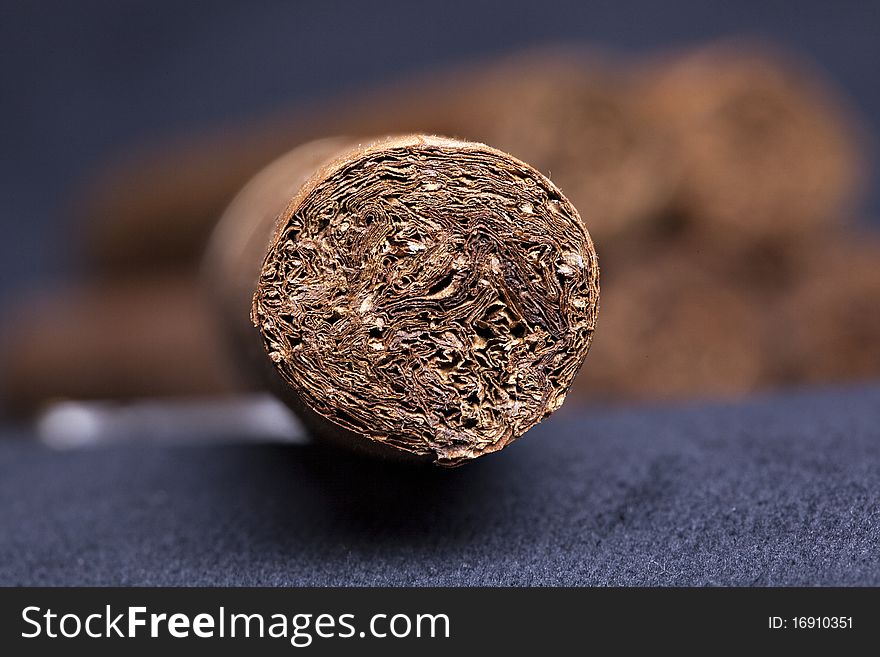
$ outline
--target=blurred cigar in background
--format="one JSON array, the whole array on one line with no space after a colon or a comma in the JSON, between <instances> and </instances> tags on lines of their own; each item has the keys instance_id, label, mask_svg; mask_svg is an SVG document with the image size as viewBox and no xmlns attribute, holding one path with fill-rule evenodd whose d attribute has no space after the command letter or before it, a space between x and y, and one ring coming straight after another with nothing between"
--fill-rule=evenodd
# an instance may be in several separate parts
<instances>
[{"instance_id":1,"label":"blurred cigar in background","mask_svg":"<svg viewBox=\"0 0 880 657\"><path fill-rule=\"evenodd\" d=\"M760 43L730 42L642 62L617 61L607 55L577 50L534 51L399 84L255 126L233 129L186 144L175 142L107 168L78 200L75 213L84 231L86 259L98 272L169 266L190 267L197 263L213 225L236 192L267 163L299 144L333 134L440 133L496 145L548 173L591 217L599 244L640 235L670 213L695 225L710 243L752 243L770 239L783 241L846 219L857 202L864 169L860 130L849 109L814 70L790 55Z\"/></svg>"},{"instance_id":2,"label":"blurred cigar in background","mask_svg":"<svg viewBox=\"0 0 880 657\"><path fill-rule=\"evenodd\" d=\"M694 395L717 397L737 396L758 388L763 382L763 365L761 309L741 290L714 276L694 262L682 250L665 250L660 253L646 254L639 262L612 276L603 291L602 315L590 358L573 391L575 398L597 402L614 402L622 399L645 400L681 399Z\"/></svg>"},{"instance_id":3,"label":"blurred cigar in background","mask_svg":"<svg viewBox=\"0 0 880 657\"><path fill-rule=\"evenodd\" d=\"M880 375L880 235L863 230L854 230L852 234L830 239L819 245L803 249L800 255L801 272L780 304L769 313L774 326L769 361L775 380L781 384L812 384L864 380Z\"/></svg>"},{"instance_id":4,"label":"blurred cigar in background","mask_svg":"<svg viewBox=\"0 0 880 657\"><path fill-rule=\"evenodd\" d=\"M375 91L361 98L341 99L325 106L251 127L235 129L187 143L175 143L113 165L98 176L77 203L75 213L85 236L86 263L99 272L121 272L172 266L185 269L198 262L212 227L237 191L265 165L293 147L317 138L340 134L364 135L417 133L440 134L491 144L533 165L567 190L575 206L587 208L600 243L650 219L667 203L673 182L668 172L661 135L651 125L625 65L591 51L562 49L528 52L479 65L430 75Z\"/></svg>"},{"instance_id":5,"label":"blurred cigar in background","mask_svg":"<svg viewBox=\"0 0 880 657\"><path fill-rule=\"evenodd\" d=\"M866 165L865 132L844 98L813 66L769 44L732 41L636 60L583 50L533 51L416 79L269 120L126 155L97 175L75 204L83 259L91 277L83 294L105 308L106 322L82 323L77 340L65 338L65 316L89 317L74 297L63 314L48 306L34 333L18 322L1 351L30 357L2 374L8 404L33 406L55 396L117 397L122 394L209 394L248 387L247 383L218 374L200 378L193 372L230 372L230 356L220 347L222 336L182 348L196 332L206 337L217 326L195 316L217 301L204 299L197 278L209 235L233 198L256 172L293 147L325 136L419 132L438 133L490 143L532 164L564 189L589 225L603 262L603 313L589 359L571 395L580 402L737 395L781 385L847 380L880 375L876 349L880 297L876 285L880 246L854 229ZM134 312L139 293L108 293L108 280L121 287L147 278L170 293L149 296L156 331L136 330L110 318ZM70 350L108 340L128 341L130 348L115 350L117 369L102 366L102 357L61 360L39 344L65 342ZM152 348L179 356L163 371L161 358L150 359L155 367L138 369ZM117 385L126 356L138 386ZM59 362L75 363L68 376L49 377ZM191 294L191 308L183 312L175 300Z\"/></svg>"},{"instance_id":6,"label":"blurred cigar in background","mask_svg":"<svg viewBox=\"0 0 880 657\"><path fill-rule=\"evenodd\" d=\"M677 167L674 211L692 224L693 231L709 243L748 247L776 242L783 245L818 230L834 230L834 224L850 215L858 199L865 172L859 132L852 114L816 73L792 55L759 43L724 43L660 60L643 71L644 104L662 131L668 132L669 164Z\"/></svg>"},{"instance_id":7,"label":"blurred cigar in background","mask_svg":"<svg viewBox=\"0 0 880 657\"><path fill-rule=\"evenodd\" d=\"M87 400L104 399L132 400L137 398L232 394L243 390L208 305L195 279L155 276L149 278L95 283L46 292L8 315L0 353L0 390L6 411L18 414L33 412L51 401L67 399Z\"/></svg>"}]
</instances>

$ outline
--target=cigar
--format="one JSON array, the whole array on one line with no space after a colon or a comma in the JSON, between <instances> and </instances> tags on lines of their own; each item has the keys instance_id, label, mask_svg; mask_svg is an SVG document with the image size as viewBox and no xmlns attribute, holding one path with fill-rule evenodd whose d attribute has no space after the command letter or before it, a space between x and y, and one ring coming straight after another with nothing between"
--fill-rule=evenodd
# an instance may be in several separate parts
<instances>
[{"instance_id":1,"label":"cigar","mask_svg":"<svg viewBox=\"0 0 880 657\"><path fill-rule=\"evenodd\" d=\"M197 279L178 277L154 277L143 280L112 281L74 286L36 296L4 318L4 330L0 342L0 401L6 414L24 416L38 411L54 400L129 400L152 398L227 396L248 390L228 355L224 339Z\"/></svg>"},{"instance_id":2,"label":"cigar","mask_svg":"<svg viewBox=\"0 0 880 657\"><path fill-rule=\"evenodd\" d=\"M609 271L603 282L602 327L591 348L590 362L577 379L572 395L594 403L695 398L734 398L743 396L765 385L762 310L760 302L704 268L691 251L670 248L656 253L644 252L623 271Z\"/></svg>"},{"instance_id":3,"label":"cigar","mask_svg":"<svg viewBox=\"0 0 880 657\"><path fill-rule=\"evenodd\" d=\"M571 48L525 51L458 74L445 83L434 82L440 89L429 120L447 133L490 143L527 161L563 188L576 206L589 210L591 233L600 245L634 238L669 204L676 180L666 161L666 135L650 119L627 61L595 51ZM428 107L416 111L415 117L428 115ZM423 99L425 92L412 94Z\"/></svg>"},{"instance_id":4,"label":"cigar","mask_svg":"<svg viewBox=\"0 0 880 657\"><path fill-rule=\"evenodd\" d=\"M263 349L256 336L251 316L251 305L263 262L280 213L315 173L341 153L356 147L358 143L352 138L336 137L315 140L294 148L265 167L242 188L222 214L208 241L201 265L201 292L205 294L217 325L242 378L255 386L266 381L251 365L263 357Z\"/></svg>"},{"instance_id":5,"label":"cigar","mask_svg":"<svg viewBox=\"0 0 880 657\"><path fill-rule=\"evenodd\" d=\"M772 308L772 350L768 355L777 384L858 381L876 377L880 371L880 258L880 233L865 230L831 239L819 240L801 254L803 265L802 274L792 285L789 293Z\"/></svg>"},{"instance_id":6,"label":"cigar","mask_svg":"<svg viewBox=\"0 0 880 657\"><path fill-rule=\"evenodd\" d=\"M334 150L335 143L324 141L301 147L263 172L239 196L221 220L209 247L205 275L242 353L259 354L253 369L262 369L272 388L291 406L314 435L358 449L454 466L503 448L560 406L588 351L598 312L598 265L594 245L573 204L547 178L522 161L484 144L413 134ZM303 185L304 160L311 163L333 151ZM242 337L260 349L244 347Z\"/></svg>"},{"instance_id":7,"label":"cigar","mask_svg":"<svg viewBox=\"0 0 880 657\"><path fill-rule=\"evenodd\" d=\"M637 88L629 82L627 67L594 50L534 50L447 71L430 72L362 94L282 114L256 125L235 127L135 152L111 162L74 204L85 239L86 260L95 272L113 274L162 268L194 268L215 222L234 195L260 169L295 146L329 135L422 133L447 135L490 144L528 162L563 188L576 206L589 209L591 230L600 243L629 236L667 206L676 181L668 164L663 135L648 119Z\"/></svg>"},{"instance_id":8,"label":"cigar","mask_svg":"<svg viewBox=\"0 0 880 657\"><path fill-rule=\"evenodd\" d=\"M210 238L199 280L189 274L97 283L56 293L24 309L0 347L3 399L17 413L38 411L54 400L127 400L228 395L269 388L290 405L314 436L376 454L455 465L504 447L559 407L587 354L598 312L598 265L592 241L574 206L547 178L519 160L482 144L422 136L410 136L370 143L343 138L317 140L294 149L261 171L231 202ZM106 411L83 407L90 417L109 417Z\"/></svg>"},{"instance_id":9,"label":"cigar","mask_svg":"<svg viewBox=\"0 0 880 657\"><path fill-rule=\"evenodd\" d=\"M660 129L669 131L669 168L679 168L674 209L702 239L735 248L770 243L784 244L816 230L825 229L849 213L861 187L864 158L859 145L861 135L855 115L813 68L762 43L725 42L658 61L646 67L643 102Z\"/></svg>"}]
</instances>

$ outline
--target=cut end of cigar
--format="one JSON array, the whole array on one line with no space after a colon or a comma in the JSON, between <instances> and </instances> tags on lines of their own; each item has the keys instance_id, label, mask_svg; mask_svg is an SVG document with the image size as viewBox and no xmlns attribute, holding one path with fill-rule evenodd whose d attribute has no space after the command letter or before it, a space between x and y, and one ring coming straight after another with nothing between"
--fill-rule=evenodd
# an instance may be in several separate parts
<instances>
[{"instance_id":1,"label":"cut end of cigar","mask_svg":"<svg viewBox=\"0 0 880 657\"><path fill-rule=\"evenodd\" d=\"M588 352L598 312L598 263L592 241L575 208L547 178L518 159L482 144L433 137L413 136L390 139L353 150L321 170L300 192L282 214L255 292L252 318L261 335L267 355L296 399L345 432L404 452L431 458L441 465L456 465L506 446L559 407Z\"/></svg>"}]
</instances>

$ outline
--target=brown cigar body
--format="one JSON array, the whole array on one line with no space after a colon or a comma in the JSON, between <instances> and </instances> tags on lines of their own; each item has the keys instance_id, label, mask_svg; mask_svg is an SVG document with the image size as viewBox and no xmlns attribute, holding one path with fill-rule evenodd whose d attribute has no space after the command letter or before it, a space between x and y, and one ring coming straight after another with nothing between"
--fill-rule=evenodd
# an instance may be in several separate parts
<instances>
[{"instance_id":1,"label":"brown cigar body","mask_svg":"<svg viewBox=\"0 0 880 657\"><path fill-rule=\"evenodd\" d=\"M413 134L345 148L340 140L325 140L300 147L267 168L244 189L219 223L207 255L205 275L238 348L317 435L364 450L404 455L451 466L503 448L560 406L589 349L598 309L598 265L592 242L574 207L548 179L524 163L484 144Z\"/></svg>"}]
</instances>

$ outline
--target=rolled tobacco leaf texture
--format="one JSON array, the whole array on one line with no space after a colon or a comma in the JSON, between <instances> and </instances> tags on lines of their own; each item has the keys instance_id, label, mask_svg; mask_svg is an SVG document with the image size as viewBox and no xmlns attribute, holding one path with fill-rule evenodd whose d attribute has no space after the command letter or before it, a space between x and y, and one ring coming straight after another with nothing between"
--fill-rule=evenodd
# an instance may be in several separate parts
<instances>
[{"instance_id":1,"label":"rolled tobacco leaf texture","mask_svg":"<svg viewBox=\"0 0 880 657\"><path fill-rule=\"evenodd\" d=\"M560 406L588 351L598 312L598 265L595 247L575 208L548 179L522 161L482 144L425 136L390 138L349 151L322 168L302 187L278 219L253 295L252 317L285 398L315 434L383 453L414 456L443 465L456 465L506 446Z\"/></svg>"},{"instance_id":2,"label":"rolled tobacco leaf texture","mask_svg":"<svg viewBox=\"0 0 880 657\"><path fill-rule=\"evenodd\" d=\"M268 246L273 236L279 215L314 173L343 153L358 145L351 138L331 137L307 142L290 150L263 168L242 188L225 209L211 235L202 260L203 289L207 295L220 331L225 334L229 354L238 364L242 378L249 377L252 384L265 384L265 372L252 367L255 361L266 360L261 341L257 339L250 316L254 293Z\"/></svg>"}]
</instances>

